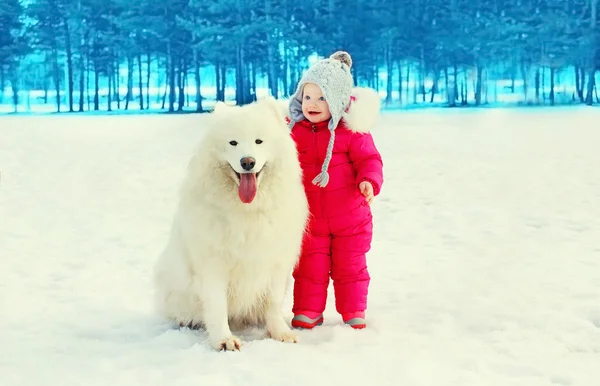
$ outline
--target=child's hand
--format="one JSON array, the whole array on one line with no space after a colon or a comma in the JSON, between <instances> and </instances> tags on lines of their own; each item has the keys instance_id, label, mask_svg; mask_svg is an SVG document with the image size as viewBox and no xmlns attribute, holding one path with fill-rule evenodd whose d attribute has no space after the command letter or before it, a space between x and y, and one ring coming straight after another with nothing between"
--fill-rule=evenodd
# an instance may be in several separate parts
<instances>
[{"instance_id":1,"label":"child's hand","mask_svg":"<svg viewBox=\"0 0 600 386\"><path fill-rule=\"evenodd\" d=\"M365 196L368 204L370 205L374 198L373 189L373 187L371 183L367 181L362 181L359 185L360 192Z\"/></svg>"}]
</instances>

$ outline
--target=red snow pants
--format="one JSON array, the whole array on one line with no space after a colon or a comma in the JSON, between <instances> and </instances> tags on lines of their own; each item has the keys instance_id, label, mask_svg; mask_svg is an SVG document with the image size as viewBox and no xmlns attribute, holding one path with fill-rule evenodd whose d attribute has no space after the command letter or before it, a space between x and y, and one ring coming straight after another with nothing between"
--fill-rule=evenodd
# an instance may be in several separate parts
<instances>
[{"instance_id":1,"label":"red snow pants","mask_svg":"<svg viewBox=\"0 0 600 386\"><path fill-rule=\"evenodd\" d=\"M293 304L292 312L295 314L304 312L321 313L325 310L330 277L333 282L336 311L341 314L361 311L365 311L367 307L367 299L370 276L367 269L366 256L371 246L373 227L371 209L366 203L344 214L331 217L319 218L311 218L303 242L300 259L293 272L294 281Z\"/></svg>"}]
</instances>

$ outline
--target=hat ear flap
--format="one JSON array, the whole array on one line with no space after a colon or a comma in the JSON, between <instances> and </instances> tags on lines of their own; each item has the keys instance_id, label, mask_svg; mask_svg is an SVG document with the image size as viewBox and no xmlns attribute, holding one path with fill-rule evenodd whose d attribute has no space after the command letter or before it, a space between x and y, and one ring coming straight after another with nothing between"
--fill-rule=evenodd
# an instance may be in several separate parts
<instances>
[{"instance_id":1,"label":"hat ear flap","mask_svg":"<svg viewBox=\"0 0 600 386\"><path fill-rule=\"evenodd\" d=\"M297 90L295 94L290 98L289 103L289 117L292 122L297 122L302 120L305 118L302 109L302 104L303 84Z\"/></svg>"}]
</instances>

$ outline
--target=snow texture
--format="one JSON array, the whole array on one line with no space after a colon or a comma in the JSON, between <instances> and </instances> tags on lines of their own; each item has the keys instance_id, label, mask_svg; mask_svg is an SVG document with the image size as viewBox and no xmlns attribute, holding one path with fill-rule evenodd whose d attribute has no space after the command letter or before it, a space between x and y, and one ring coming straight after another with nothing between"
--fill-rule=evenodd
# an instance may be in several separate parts
<instances>
[{"instance_id":1,"label":"snow texture","mask_svg":"<svg viewBox=\"0 0 600 386\"><path fill-rule=\"evenodd\" d=\"M4 386L37 385L226 385L392 385L481 386L596 385L600 371L600 109L579 107L548 109L478 109L410 111L384 114L373 133L384 158L386 179L382 194L374 201L375 241L369 257L371 277L367 330L355 331L341 324L330 295L324 325L312 331L300 331L301 342L294 345L263 339L263 330L254 329L241 332L245 343L242 352L218 353L209 348L201 331L177 330L155 315L152 304L151 268L166 241L176 201L177 190L193 146L202 134L202 116L0 116L0 383ZM290 318L291 300L288 296L285 313Z\"/></svg>"}]
</instances>

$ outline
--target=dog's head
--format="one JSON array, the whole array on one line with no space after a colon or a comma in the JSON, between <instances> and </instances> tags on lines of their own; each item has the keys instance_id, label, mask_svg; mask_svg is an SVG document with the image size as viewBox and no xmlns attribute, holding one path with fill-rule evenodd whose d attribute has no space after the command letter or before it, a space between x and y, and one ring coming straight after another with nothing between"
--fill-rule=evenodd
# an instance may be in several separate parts
<instances>
[{"instance_id":1,"label":"dog's head","mask_svg":"<svg viewBox=\"0 0 600 386\"><path fill-rule=\"evenodd\" d=\"M288 151L288 145L282 142L290 140L283 113L280 107L273 98L266 98L245 106L229 106L221 102L217 103L212 114L212 126L208 135L210 139L211 152L218 163L220 168L237 186L239 199L246 204L252 203L257 194L261 182L265 175L269 173L270 163L276 162L282 151Z\"/></svg>"}]
</instances>

